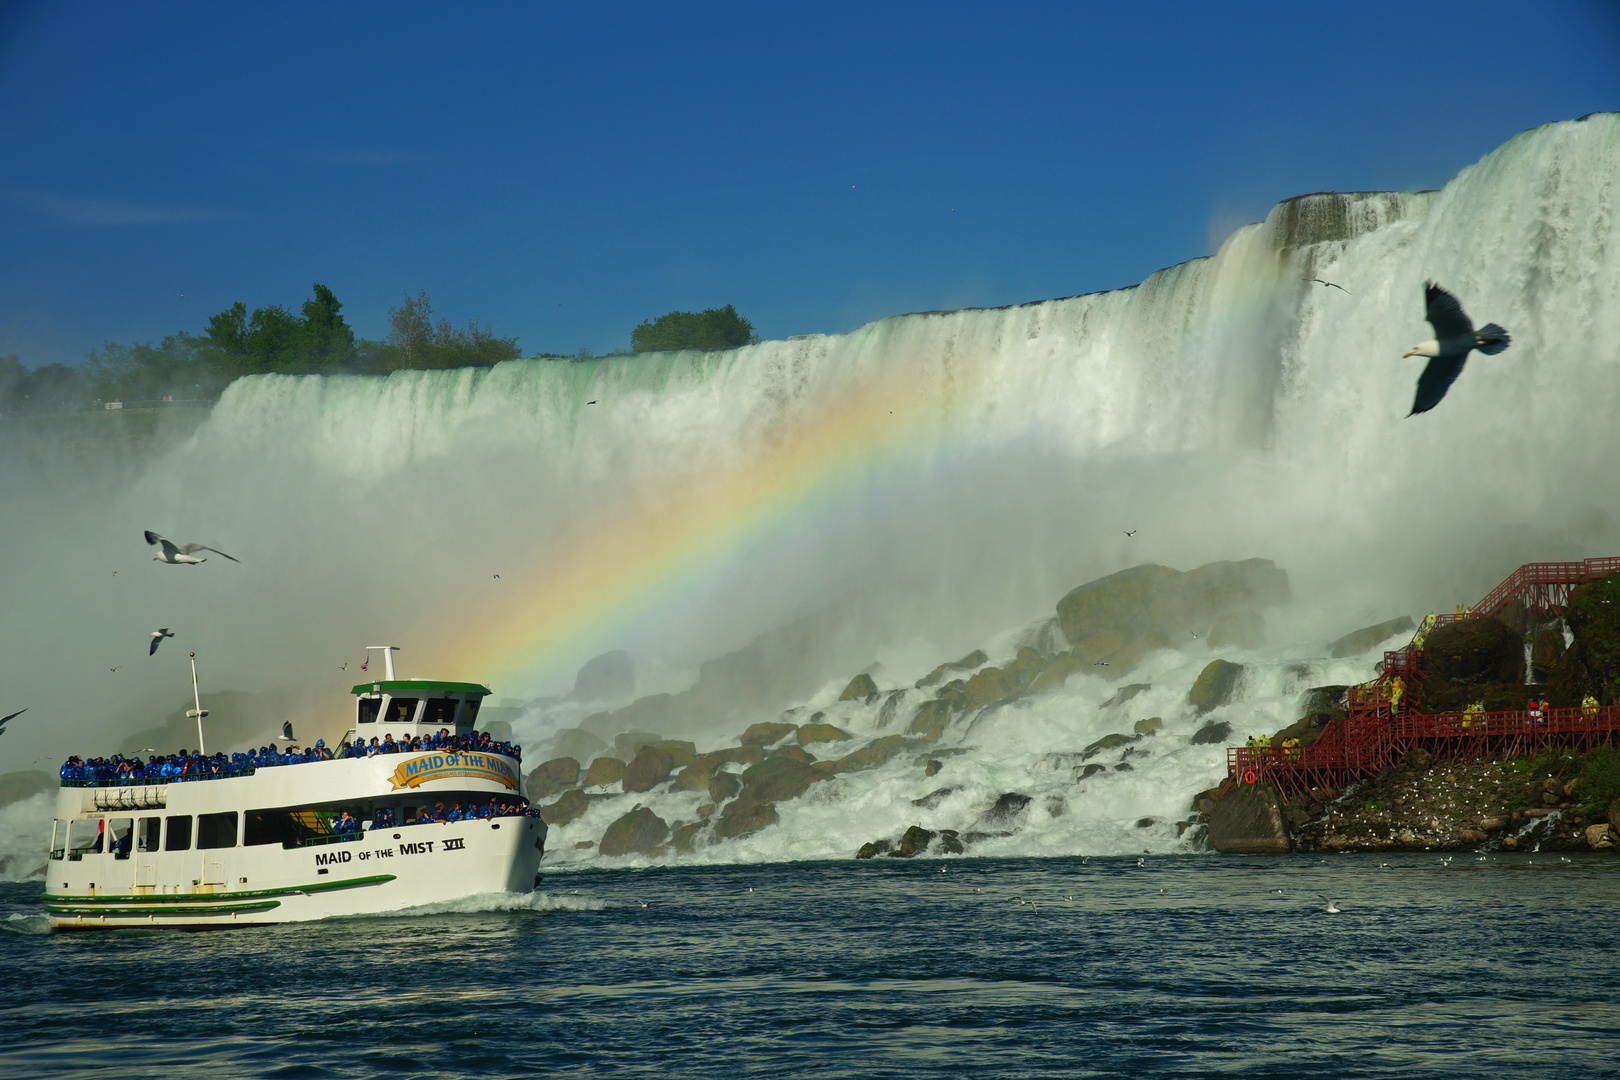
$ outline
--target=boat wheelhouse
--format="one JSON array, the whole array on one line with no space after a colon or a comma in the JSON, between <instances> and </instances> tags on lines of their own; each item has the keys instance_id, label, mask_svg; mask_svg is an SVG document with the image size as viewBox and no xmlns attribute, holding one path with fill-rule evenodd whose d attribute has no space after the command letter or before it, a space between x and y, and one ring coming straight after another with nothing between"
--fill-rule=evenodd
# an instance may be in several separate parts
<instances>
[{"instance_id":1,"label":"boat wheelhouse","mask_svg":"<svg viewBox=\"0 0 1620 1080\"><path fill-rule=\"evenodd\" d=\"M399 910L489 893L533 891L547 828L523 797L519 750L474 729L479 706L490 690L480 684L394 677L391 647L383 647L385 678L353 686L355 719L335 753L289 752L296 747L189 757L182 761L64 766L46 872L45 907L52 929L171 926L189 928L266 924ZM199 743L205 714L198 703Z\"/></svg>"}]
</instances>

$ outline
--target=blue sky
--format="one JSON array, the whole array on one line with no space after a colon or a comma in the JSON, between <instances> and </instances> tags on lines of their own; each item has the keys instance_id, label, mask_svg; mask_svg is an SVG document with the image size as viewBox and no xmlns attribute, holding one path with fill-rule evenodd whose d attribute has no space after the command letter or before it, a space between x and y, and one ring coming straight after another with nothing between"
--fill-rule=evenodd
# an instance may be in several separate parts
<instances>
[{"instance_id":1,"label":"blue sky","mask_svg":"<svg viewBox=\"0 0 1620 1080\"><path fill-rule=\"evenodd\" d=\"M624 347L636 322L669 311L734 303L766 337L841 331L898 311L1019 302L1132 284L1157 268L1209 252L1228 230L1302 191L1434 187L1526 126L1620 106L1620 6L1611 3L1291 5L1255 4L1052 4L308 5L113 3L0 5L0 354L72 362L103 341L155 340L236 302L298 306L315 280L333 287L359 333L380 338L402 291L428 290L440 316L480 319L533 352Z\"/></svg>"}]
</instances>

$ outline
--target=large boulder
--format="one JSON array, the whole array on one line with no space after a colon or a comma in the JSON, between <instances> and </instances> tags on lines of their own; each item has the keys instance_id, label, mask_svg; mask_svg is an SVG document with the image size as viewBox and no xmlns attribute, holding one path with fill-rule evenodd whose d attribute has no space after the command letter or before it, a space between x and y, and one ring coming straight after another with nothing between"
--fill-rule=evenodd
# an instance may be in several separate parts
<instances>
[{"instance_id":1,"label":"large boulder","mask_svg":"<svg viewBox=\"0 0 1620 1080\"><path fill-rule=\"evenodd\" d=\"M837 760L834 771L841 772L861 771L879 767L886 763L895 755L911 747L921 744L921 740L912 739L896 734L877 739L867 745Z\"/></svg>"},{"instance_id":2,"label":"large boulder","mask_svg":"<svg viewBox=\"0 0 1620 1080\"><path fill-rule=\"evenodd\" d=\"M643 745L632 762L625 768L622 780L622 787L625 792L645 792L668 779L674 766L673 757L669 752L655 745Z\"/></svg>"},{"instance_id":3,"label":"large boulder","mask_svg":"<svg viewBox=\"0 0 1620 1080\"><path fill-rule=\"evenodd\" d=\"M633 696L635 684L633 660L628 652L620 650L597 656L586 662L578 671L573 689L568 696L570 700L582 702L600 701L605 702L622 701Z\"/></svg>"},{"instance_id":4,"label":"large boulder","mask_svg":"<svg viewBox=\"0 0 1620 1080\"><path fill-rule=\"evenodd\" d=\"M1069 677L1087 668L1087 665L1071 653L1058 656L1030 683L1029 690L1030 694L1039 694L1061 687Z\"/></svg>"},{"instance_id":5,"label":"large boulder","mask_svg":"<svg viewBox=\"0 0 1620 1080\"><path fill-rule=\"evenodd\" d=\"M1139 741L1143 736L1139 732L1127 735L1122 733L1111 733L1093 742L1085 747L1081 754L1081 761L1088 760L1102 752L1130 745Z\"/></svg>"},{"instance_id":6,"label":"large boulder","mask_svg":"<svg viewBox=\"0 0 1620 1080\"><path fill-rule=\"evenodd\" d=\"M757 746L762 747L772 745L797 732L797 725L785 722L759 722L749 725L739 741L745 746Z\"/></svg>"},{"instance_id":7,"label":"large boulder","mask_svg":"<svg viewBox=\"0 0 1620 1080\"><path fill-rule=\"evenodd\" d=\"M526 787L532 797L544 797L562 789L579 784L581 768L579 760L572 757L559 757L546 761L529 773L526 779ZM543 790L545 795L536 795Z\"/></svg>"},{"instance_id":8,"label":"large boulder","mask_svg":"<svg viewBox=\"0 0 1620 1080\"><path fill-rule=\"evenodd\" d=\"M1225 743L1230 737L1233 729L1230 722L1218 722L1212 720L1208 721L1190 737L1189 742L1194 745L1212 745Z\"/></svg>"},{"instance_id":9,"label":"large boulder","mask_svg":"<svg viewBox=\"0 0 1620 1080\"><path fill-rule=\"evenodd\" d=\"M738 774L727 772L715 772L710 778L708 784L708 791L713 802L718 804L737 795L742 787L742 782Z\"/></svg>"},{"instance_id":10,"label":"large boulder","mask_svg":"<svg viewBox=\"0 0 1620 1080\"><path fill-rule=\"evenodd\" d=\"M551 741L551 751L558 758L568 757L580 761L589 760L608 748L608 743L599 736L581 728L567 728L559 731Z\"/></svg>"},{"instance_id":11,"label":"large boulder","mask_svg":"<svg viewBox=\"0 0 1620 1080\"><path fill-rule=\"evenodd\" d=\"M620 856L633 853L654 854L669 836L670 832L667 823L648 807L640 807L616 819L604 833L598 845L599 852L606 856Z\"/></svg>"},{"instance_id":12,"label":"large boulder","mask_svg":"<svg viewBox=\"0 0 1620 1080\"><path fill-rule=\"evenodd\" d=\"M1183 639L1189 630L1210 626L1223 615L1235 611L1252 611L1285 603L1291 598L1287 575L1270 560L1256 559L1210 563L1161 583L1147 600L1147 612L1150 623Z\"/></svg>"},{"instance_id":13,"label":"large boulder","mask_svg":"<svg viewBox=\"0 0 1620 1080\"><path fill-rule=\"evenodd\" d=\"M1208 834L1211 845L1221 853L1253 854L1286 853L1290 850L1290 842L1279 799L1269 784L1245 785L1235 785L1219 798L1207 816Z\"/></svg>"},{"instance_id":14,"label":"large boulder","mask_svg":"<svg viewBox=\"0 0 1620 1080\"><path fill-rule=\"evenodd\" d=\"M775 807L767 803L745 797L728 804L722 812L720 820L715 827L715 836L723 840L741 837L777 823L779 819Z\"/></svg>"},{"instance_id":15,"label":"large boulder","mask_svg":"<svg viewBox=\"0 0 1620 1080\"><path fill-rule=\"evenodd\" d=\"M548 826L565 824L583 815L589 806L589 800L581 789L572 789L565 792L555 802L541 807L540 817Z\"/></svg>"},{"instance_id":16,"label":"large boulder","mask_svg":"<svg viewBox=\"0 0 1620 1080\"><path fill-rule=\"evenodd\" d=\"M651 745L670 754L674 767L679 768L693 763L696 759L695 744L689 741L664 739L647 745Z\"/></svg>"},{"instance_id":17,"label":"large boulder","mask_svg":"<svg viewBox=\"0 0 1620 1080\"><path fill-rule=\"evenodd\" d=\"M919 735L931 742L940 741L953 713L949 701L938 699L923 703L908 727L908 733Z\"/></svg>"},{"instance_id":18,"label":"large boulder","mask_svg":"<svg viewBox=\"0 0 1620 1080\"><path fill-rule=\"evenodd\" d=\"M820 742L841 742L852 738L851 734L831 724L817 723L808 723L800 726L796 736L801 747Z\"/></svg>"},{"instance_id":19,"label":"large boulder","mask_svg":"<svg viewBox=\"0 0 1620 1080\"><path fill-rule=\"evenodd\" d=\"M774 755L742 772L743 798L759 802L773 803L798 797L804 793L812 783L829 778L831 774L803 761L787 755Z\"/></svg>"},{"instance_id":20,"label":"large boulder","mask_svg":"<svg viewBox=\"0 0 1620 1080\"><path fill-rule=\"evenodd\" d=\"M985 664L989 658L983 650L974 650L956 662L942 664L916 682L915 687L919 689L939 684L950 671L971 671Z\"/></svg>"},{"instance_id":21,"label":"large boulder","mask_svg":"<svg viewBox=\"0 0 1620 1080\"><path fill-rule=\"evenodd\" d=\"M663 741L663 735L646 731L629 730L617 734L614 739L614 755L625 761L632 761L643 746Z\"/></svg>"},{"instance_id":22,"label":"large boulder","mask_svg":"<svg viewBox=\"0 0 1620 1080\"><path fill-rule=\"evenodd\" d=\"M864 699L870 695L878 693L878 688L870 674L862 673L853 678L843 691L838 700L842 701L858 699Z\"/></svg>"},{"instance_id":23,"label":"large boulder","mask_svg":"<svg viewBox=\"0 0 1620 1080\"><path fill-rule=\"evenodd\" d=\"M1549 697L1556 707L1576 707L1588 693L1604 705L1620 704L1620 572L1597 581L1584 584L1574 589L1564 616L1574 638L1573 644L1557 661L1548 680Z\"/></svg>"},{"instance_id":24,"label":"large boulder","mask_svg":"<svg viewBox=\"0 0 1620 1080\"><path fill-rule=\"evenodd\" d=\"M706 790L713 774L719 763L706 756L688 765L676 774L670 791Z\"/></svg>"},{"instance_id":25,"label":"large boulder","mask_svg":"<svg viewBox=\"0 0 1620 1080\"><path fill-rule=\"evenodd\" d=\"M1398 634L1411 634L1415 629L1415 624L1409 616L1402 616L1354 631L1329 644L1327 648L1331 657L1338 658L1361 655Z\"/></svg>"},{"instance_id":26,"label":"large boulder","mask_svg":"<svg viewBox=\"0 0 1620 1080\"><path fill-rule=\"evenodd\" d=\"M1557 628L1549 627L1537 634L1533 641L1531 659L1534 679L1544 683L1553 672L1566 649L1564 636Z\"/></svg>"},{"instance_id":27,"label":"large boulder","mask_svg":"<svg viewBox=\"0 0 1620 1080\"><path fill-rule=\"evenodd\" d=\"M1242 665L1218 659L1209 663L1201 672L1188 694L1188 701L1201 712L1207 712L1227 703L1230 699L1243 669Z\"/></svg>"},{"instance_id":28,"label":"large boulder","mask_svg":"<svg viewBox=\"0 0 1620 1080\"><path fill-rule=\"evenodd\" d=\"M600 757L592 761L586 773L584 784L588 787L606 786L620 781L624 775L626 764L623 760L611 757Z\"/></svg>"},{"instance_id":29,"label":"large boulder","mask_svg":"<svg viewBox=\"0 0 1620 1080\"><path fill-rule=\"evenodd\" d=\"M916 855L925 853L937 834L914 824L905 831L894 854L899 857L912 857Z\"/></svg>"},{"instance_id":30,"label":"large boulder","mask_svg":"<svg viewBox=\"0 0 1620 1080\"><path fill-rule=\"evenodd\" d=\"M1180 575L1172 568L1150 564L1145 564L1107 576L1077 587L1059 601L1056 609L1062 631L1070 642L1077 643L1089 635L1130 626L1143 620L1148 598L1161 583Z\"/></svg>"}]
</instances>

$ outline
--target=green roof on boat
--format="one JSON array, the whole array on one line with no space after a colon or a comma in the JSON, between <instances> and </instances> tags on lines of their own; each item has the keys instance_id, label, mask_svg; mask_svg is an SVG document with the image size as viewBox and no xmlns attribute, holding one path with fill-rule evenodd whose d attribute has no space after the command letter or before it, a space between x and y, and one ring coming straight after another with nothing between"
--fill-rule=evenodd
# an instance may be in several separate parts
<instances>
[{"instance_id":1,"label":"green roof on boat","mask_svg":"<svg viewBox=\"0 0 1620 1080\"><path fill-rule=\"evenodd\" d=\"M462 693L486 696L493 692L487 687L476 683L429 680L380 680L354 685L351 694L384 693L399 695L410 693L418 696L428 693Z\"/></svg>"}]
</instances>

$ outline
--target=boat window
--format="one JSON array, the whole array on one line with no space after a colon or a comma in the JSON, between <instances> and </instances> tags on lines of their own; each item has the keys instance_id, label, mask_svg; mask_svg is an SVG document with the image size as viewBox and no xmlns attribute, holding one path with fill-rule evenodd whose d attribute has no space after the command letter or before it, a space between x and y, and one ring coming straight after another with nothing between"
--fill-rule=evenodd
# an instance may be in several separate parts
<instances>
[{"instance_id":1,"label":"boat window","mask_svg":"<svg viewBox=\"0 0 1620 1080\"><path fill-rule=\"evenodd\" d=\"M234 811L220 813L198 815L197 848L202 849L228 848L237 846L237 815Z\"/></svg>"},{"instance_id":2,"label":"boat window","mask_svg":"<svg viewBox=\"0 0 1620 1080\"><path fill-rule=\"evenodd\" d=\"M244 846L259 846L269 844L293 845L315 833L307 825L301 825L292 812L284 811L247 811L244 830Z\"/></svg>"},{"instance_id":3,"label":"boat window","mask_svg":"<svg viewBox=\"0 0 1620 1080\"><path fill-rule=\"evenodd\" d=\"M459 719L459 726L473 726L481 704L481 699L474 698L464 702L465 707Z\"/></svg>"},{"instance_id":4,"label":"boat window","mask_svg":"<svg viewBox=\"0 0 1620 1080\"><path fill-rule=\"evenodd\" d=\"M403 723L414 722L418 704L421 699L413 698L394 697L390 700L386 719L390 722Z\"/></svg>"},{"instance_id":5,"label":"boat window","mask_svg":"<svg viewBox=\"0 0 1620 1080\"><path fill-rule=\"evenodd\" d=\"M457 707L460 703L454 699L448 698L430 698L427 702L423 717L422 723L429 724L435 727L455 727L455 715Z\"/></svg>"},{"instance_id":6,"label":"boat window","mask_svg":"<svg viewBox=\"0 0 1620 1080\"><path fill-rule=\"evenodd\" d=\"M68 840L68 851L70 855L84 853L91 850L101 836L99 819L83 819L71 821ZM100 850L98 845L94 850Z\"/></svg>"},{"instance_id":7,"label":"boat window","mask_svg":"<svg viewBox=\"0 0 1620 1080\"><path fill-rule=\"evenodd\" d=\"M65 819L55 819L53 826L53 835L50 853L51 859L61 859L65 854L69 830L69 822Z\"/></svg>"},{"instance_id":8,"label":"boat window","mask_svg":"<svg viewBox=\"0 0 1620 1080\"><path fill-rule=\"evenodd\" d=\"M154 852L159 850L161 827L161 817L141 817L137 831L137 850L141 852Z\"/></svg>"},{"instance_id":9,"label":"boat window","mask_svg":"<svg viewBox=\"0 0 1620 1080\"><path fill-rule=\"evenodd\" d=\"M381 696L368 696L359 698L358 705L358 722L363 724L376 722L382 702Z\"/></svg>"},{"instance_id":10,"label":"boat window","mask_svg":"<svg viewBox=\"0 0 1620 1080\"><path fill-rule=\"evenodd\" d=\"M107 820L107 843L118 859L128 859L133 838L133 818L114 818Z\"/></svg>"},{"instance_id":11,"label":"boat window","mask_svg":"<svg viewBox=\"0 0 1620 1080\"><path fill-rule=\"evenodd\" d=\"M166 818L166 834L165 851L182 851L189 850L191 846L191 832L192 818L186 814L179 816L170 816Z\"/></svg>"}]
</instances>

